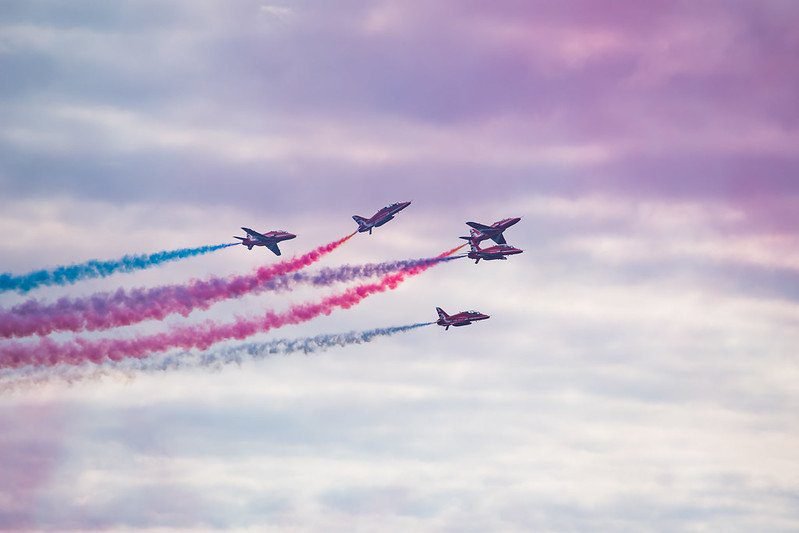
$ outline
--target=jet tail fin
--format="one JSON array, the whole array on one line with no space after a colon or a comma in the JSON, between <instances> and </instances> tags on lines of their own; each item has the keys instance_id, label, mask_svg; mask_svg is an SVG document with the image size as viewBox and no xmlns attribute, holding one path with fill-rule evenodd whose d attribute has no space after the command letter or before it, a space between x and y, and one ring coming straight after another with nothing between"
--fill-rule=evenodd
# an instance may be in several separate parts
<instances>
[{"instance_id":1,"label":"jet tail fin","mask_svg":"<svg viewBox=\"0 0 799 533\"><path fill-rule=\"evenodd\" d=\"M358 224L359 228L360 229L364 229L366 226L365 222L367 222L365 218L358 215L353 215L352 217L354 221Z\"/></svg>"},{"instance_id":2,"label":"jet tail fin","mask_svg":"<svg viewBox=\"0 0 799 533\"><path fill-rule=\"evenodd\" d=\"M474 229L470 229L470 236L461 236L458 238L466 240L472 245L478 245L480 240L481 233Z\"/></svg>"},{"instance_id":3,"label":"jet tail fin","mask_svg":"<svg viewBox=\"0 0 799 533\"><path fill-rule=\"evenodd\" d=\"M248 250L252 250L253 246L252 244L247 244L248 238L244 237L235 236L233 237L242 241L241 244L247 246Z\"/></svg>"},{"instance_id":4,"label":"jet tail fin","mask_svg":"<svg viewBox=\"0 0 799 533\"><path fill-rule=\"evenodd\" d=\"M477 252L481 251L477 238L478 234L477 230L472 229L470 233L470 237L468 239L470 245L471 251Z\"/></svg>"},{"instance_id":5,"label":"jet tail fin","mask_svg":"<svg viewBox=\"0 0 799 533\"><path fill-rule=\"evenodd\" d=\"M440 319L445 319L449 317L449 315L439 307L436 307L436 310Z\"/></svg>"}]
</instances>

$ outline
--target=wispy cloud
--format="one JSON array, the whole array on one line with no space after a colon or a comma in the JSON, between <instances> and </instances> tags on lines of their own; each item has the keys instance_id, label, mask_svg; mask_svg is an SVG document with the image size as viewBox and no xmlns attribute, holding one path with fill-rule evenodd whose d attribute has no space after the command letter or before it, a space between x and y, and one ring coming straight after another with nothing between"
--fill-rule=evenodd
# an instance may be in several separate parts
<instances>
[{"instance_id":1,"label":"wispy cloud","mask_svg":"<svg viewBox=\"0 0 799 533\"><path fill-rule=\"evenodd\" d=\"M230 528L408 530L796 530L796 383L799 169L796 101L799 11L792 2L485 1L275 2L11 2L0 7L0 118L0 270L20 273L54 265L227 240L241 224L263 230L286 226L308 249L355 230L350 216L399 200L414 200L408 211L370 236L358 235L326 262L361 263L422 256L455 246L467 220L490 223L510 215L524 218L505 235L526 253L506 262L450 264L349 310L285 328L287 338L435 319L434 307L484 310L492 319L465 329L420 328L411 335L310 357L277 358L215 373L194 369L124 382L112 379L68 387L55 383L1 397L6 484L0 483L0 526L15 528ZM252 271L272 258L239 249L129 275L124 287L155 287ZM226 321L329 296L325 289L303 287L288 295L251 295L166 322L169 329L196 320ZM41 304L119 288L119 280L109 278L41 291ZM115 333L122 337L153 334L158 325L146 322ZM11 309L22 296L0 294L0 306ZM55 334L49 343L70 342L68 334Z\"/></svg>"}]
</instances>

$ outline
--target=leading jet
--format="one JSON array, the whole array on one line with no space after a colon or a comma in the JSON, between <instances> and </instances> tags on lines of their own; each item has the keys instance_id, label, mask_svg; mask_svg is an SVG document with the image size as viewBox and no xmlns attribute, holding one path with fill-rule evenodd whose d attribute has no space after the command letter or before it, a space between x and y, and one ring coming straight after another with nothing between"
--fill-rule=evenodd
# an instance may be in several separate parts
<instances>
[{"instance_id":1,"label":"leading jet","mask_svg":"<svg viewBox=\"0 0 799 533\"><path fill-rule=\"evenodd\" d=\"M478 244L484 240L490 239L499 244L507 244L503 234L504 231L521 220L520 216L512 218L507 218L494 223L489 226L474 222L466 222L467 225L473 228L472 235L468 237L459 237Z\"/></svg>"},{"instance_id":2,"label":"leading jet","mask_svg":"<svg viewBox=\"0 0 799 533\"><path fill-rule=\"evenodd\" d=\"M278 246L279 242L296 238L296 235L283 230L276 230L267 232L262 234L246 227L240 228L247 233L247 237L233 237L242 240L241 244L245 246L250 250L255 246L262 246L266 247L279 257L281 252Z\"/></svg>"},{"instance_id":3,"label":"leading jet","mask_svg":"<svg viewBox=\"0 0 799 533\"><path fill-rule=\"evenodd\" d=\"M506 260L508 255L514 255L523 253L523 250L507 244L500 244L485 248L480 248L480 246L472 240L469 241L471 249L467 256L471 259L475 259L475 264L479 263L480 259L483 259L487 261L494 260ZM472 231L474 235L475 230Z\"/></svg>"},{"instance_id":4,"label":"leading jet","mask_svg":"<svg viewBox=\"0 0 799 533\"><path fill-rule=\"evenodd\" d=\"M454 315L449 315L439 307L435 307L440 319L436 323L437 325L444 326L446 331L451 326L459 327L469 325L473 322L487 319L491 317L477 311L466 311L458 313Z\"/></svg>"},{"instance_id":5,"label":"leading jet","mask_svg":"<svg viewBox=\"0 0 799 533\"><path fill-rule=\"evenodd\" d=\"M368 231L371 235L373 228L381 226L393 219L396 214L410 205L411 201L395 203L380 209L376 214L369 218L365 218L358 215L353 215L353 218L359 226L357 231L362 233Z\"/></svg>"}]
</instances>

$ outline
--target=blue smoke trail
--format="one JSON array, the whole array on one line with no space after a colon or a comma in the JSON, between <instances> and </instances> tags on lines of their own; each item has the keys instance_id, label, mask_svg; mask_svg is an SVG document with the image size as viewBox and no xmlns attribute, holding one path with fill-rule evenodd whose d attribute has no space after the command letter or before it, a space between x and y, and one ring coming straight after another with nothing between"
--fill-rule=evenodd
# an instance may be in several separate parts
<instances>
[{"instance_id":1,"label":"blue smoke trail","mask_svg":"<svg viewBox=\"0 0 799 533\"><path fill-rule=\"evenodd\" d=\"M130 272L149 268L163 263L205 254L224 248L237 245L238 243L215 244L194 248L189 248L138 255L126 255L119 259L103 261L93 260L82 263L35 271L22 275L14 275L10 273L0 273L0 292L15 290L23 294L41 286L64 285L73 284L81 280L106 277L116 273Z\"/></svg>"},{"instance_id":2,"label":"blue smoke trail","mask_svg":"<svg viewBox=\"0 0 799 533\"><path fill-rule=\"evenodd\" d=\"M295 339L278 339L266 342L252 342L195 353L187 351L140 359L129 359L118 361L108 361L102 364L86 363L79 365L60 365L45 367L30 366L10 369L0 369L0 391L28 388L48 382L54 379L59 379L70 384L89 379L96 379L110 375L122 375L132 379L138 374L144 373L148 374L185 369L207 368L219 369L226 365L261 360L273 355L288 355L300 352L307 354L323 351L335 347L367 343L378 337L389 336L431 325L436 322L425 322L407 325L379 328L357 332L327 334Z\"/></svg>"}]
</instances>

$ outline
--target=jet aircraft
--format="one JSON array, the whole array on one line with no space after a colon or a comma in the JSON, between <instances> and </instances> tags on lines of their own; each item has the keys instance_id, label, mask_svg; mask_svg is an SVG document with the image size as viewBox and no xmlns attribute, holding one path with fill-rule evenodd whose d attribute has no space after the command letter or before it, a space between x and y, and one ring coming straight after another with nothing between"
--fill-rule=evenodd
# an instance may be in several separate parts
<instances>
[{"instance_id":1,"label":"jet aircraft","mask_svg":"<svg viewBox=\"0 0 799 533\"><path fill-rule=\"evenodd\" d=\"M365 218L358 215L353 215L353 219L358 223L358 232L367 232L372 233L373 228L381 226L393 219L396 214L403 209L409 206L412 202L408 201L409 202L401 202L392 204L381 209L374 215L370 218Z\"/></svg>"},{"instance_id":2,"label":"jet aircraft","mask_svg":"<svg viewBox=\"0 0 799 533\"><path fill-rule=\"evenodd\" d=\"M494 260L506 260L508 255L514 255L522 253L524 251L508 244L500 244L485 248L480 248L480 246L472 240L469 242L471 249L467 256L471 259L475 259L476 265L482 259L487 261ZM476 230L472 230L473 235Z\"/></svg>"},{"instance_id":3,"label":"jet aircraft","mask_svg":"<svg viewBox=\"0 0 799 533\"><path fill-rule=\"evenodd\" d=\"M507 218L494 223L489 226L474 222L465 223L473 229L471 236L459 237L478 244L484 240L490 239L499 244L507 244L503 234L504 231L521 220L521 217Z\"/></svg>"},{"instance_id":4,"label":"jet aircraft","mask_svg":"<svg viewBox=\"0 0 799 533\"><path fill-rule=\"evenodd\" d=\"M436 323L437 325L444 326L446 331L451 326L459 327L469 325L473 322L487 319L491 317L476 311L465 311L453 315L449 315L439 307L435 307L440 319Z\"/></svg>"},{"instance_id":5,"label":"jet aircraft","mask_svg":"<svg viewBox=\"0 0 799 533\"><path fill-rule=\"evenodd\" d=\"M245 246L250 250L255 246L265 246L275 254L280 257L281 252L278 246L279 242L296 238L296 235L283 230L270 231L262 234L246 227L240 228L247 233L247 237L241 237L235 236L233 237L242 240L241 244Z\"/></svg>"}]
</instances>

